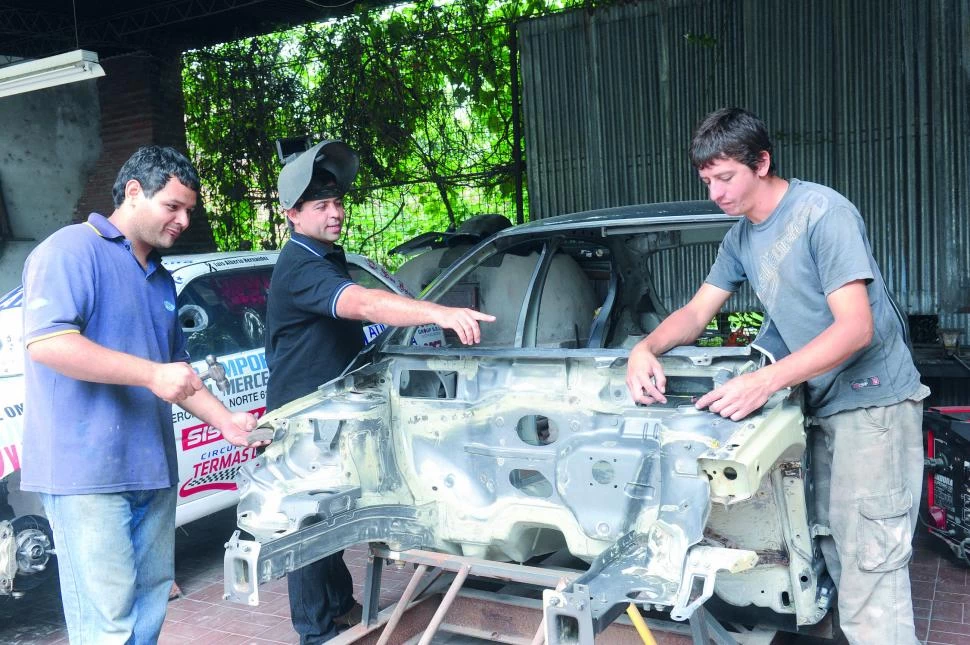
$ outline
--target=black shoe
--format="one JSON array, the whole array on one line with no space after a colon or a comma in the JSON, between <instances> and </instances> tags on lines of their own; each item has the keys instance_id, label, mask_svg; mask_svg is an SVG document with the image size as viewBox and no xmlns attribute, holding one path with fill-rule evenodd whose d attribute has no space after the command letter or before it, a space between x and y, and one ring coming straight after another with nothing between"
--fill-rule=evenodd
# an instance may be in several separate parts
<instances>
[{"instance_id":1,"label":"black shoe","mask_svg":"<svg viewBox=\"0 0 970 645\"><path fill-rule=\"evenodd\" d=\"M345 613L333 619L335 624L339 627L342 626L350 627L358 624L362 622L362 604L355 602L351 609Z\"/></svg>"}]
</instances>

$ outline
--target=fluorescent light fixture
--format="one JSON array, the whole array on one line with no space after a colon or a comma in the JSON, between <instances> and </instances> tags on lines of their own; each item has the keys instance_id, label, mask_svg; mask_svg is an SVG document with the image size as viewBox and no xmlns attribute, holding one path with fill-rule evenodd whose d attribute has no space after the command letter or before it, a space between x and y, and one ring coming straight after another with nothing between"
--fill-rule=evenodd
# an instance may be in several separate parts
<instances>
[{"instance_id":1,"label":"fluorescent light fixture","mask_svg":"<svg viewBox=\"0 0 970 645\"><path fill-rule=\"evenodd\" d=\"M99 63L97 53L79 49L70 52L49 57L12 64L0 68L0 97L23 93L78 81L101 77L106 74Z\"/></svg>"}]
</instances>

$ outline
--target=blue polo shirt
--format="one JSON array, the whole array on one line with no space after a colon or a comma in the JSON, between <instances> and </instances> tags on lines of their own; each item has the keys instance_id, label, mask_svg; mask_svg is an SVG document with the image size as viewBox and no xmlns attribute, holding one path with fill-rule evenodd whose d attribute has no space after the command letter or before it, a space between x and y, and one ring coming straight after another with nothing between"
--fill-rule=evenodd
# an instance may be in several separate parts
<instances>
[{"instance_id":1,"label":"blue polo shirt","mask_svg":"<svg viewBox=\"0 0 970 645\"><path fill-rule=\"evenodd\" d=\"M25 394L21 489L54 494L103 493L166 488L177 483L177 462L171 406L143 387L103 384L73 379L30 360L28 353L25 362ZM175 284L155 251L149 256L147 269L143 269L132 252L129 241L103 216L92 213L86 223L68 226L52 234L29 255L24 268L24 338L26 344L61 334L79 333L104 347L163 363L189 359L177 317Z\"/></svg>"}]
</instances>

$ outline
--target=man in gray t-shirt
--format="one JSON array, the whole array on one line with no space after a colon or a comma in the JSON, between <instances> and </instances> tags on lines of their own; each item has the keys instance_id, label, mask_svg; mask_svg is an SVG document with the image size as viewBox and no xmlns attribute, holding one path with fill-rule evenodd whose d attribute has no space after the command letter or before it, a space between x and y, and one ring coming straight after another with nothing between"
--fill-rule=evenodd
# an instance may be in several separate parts
<instances>
[{"instance_id":1,"label":"man in gray t-shirt","mask_svg":"<svg viewBox=\"0 0 970 645\"><path fill-rule=\"evenodd\" d=\"M725 213L742 216L723 241L709 276L688 304L671 315L631 351L626 381L634 399L643 404L665 402L665 376L658 356L676 346L692 343L731 296L747 280L791 353L777 362L727 382L699 399L696 406L738 421L761 407L774 392L804 382L809 411L817 420L816 472L819 522L830 526L833 537L821 540L826 563L839 591L840 624L850 643L916 643L907 565L922 481L921 401L930 391L922 385L905 341L905 323L888 294L857 210L845 197L826 187L794 179L789 182L776 174L766 127L755 115L737 108L725 108L709 114L695 132L690 149L690 159L713 199Z\"/></svg>"},{"instance_id":2,"label":"man in gray t-shirt","mask_svg":"<svg viewBox=\"0 0 970 645\"><path fill-rule=\"evenodd\" d=\"M809 407L814 415L823 417L847 410L899 403L919 388L919 377L904 338L904 323L886 290L885 284L872 256L862 220L856 208L845 197L827 187L792 178L782 198L766 221L754 222L745 216L727 233L705 283L734 294L748 280L788 348L803 348L822 334L836 321L827 301L838 290L853 283L867 297L871 313L871 340L834 368L805 380Z\"/></svg>"}]
</instances>

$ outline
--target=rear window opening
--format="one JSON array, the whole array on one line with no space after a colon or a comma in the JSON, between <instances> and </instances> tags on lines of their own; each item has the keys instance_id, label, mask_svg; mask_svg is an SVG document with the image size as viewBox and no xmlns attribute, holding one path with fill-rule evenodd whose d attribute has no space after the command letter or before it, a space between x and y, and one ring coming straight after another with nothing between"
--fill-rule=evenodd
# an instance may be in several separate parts
<instances>
[{"instance_id":1,"label":"rear window opening","mask_svg":"<svg viewBox=\"0 0 970 645\"><path fill-rule=\"evenodd\" d=\"M201 360L208 354L221 355L261 348L265 342L265 326L266 302L272 267L261 267L254 269L201 276L193 280L183 289L178 299L178 317L185 336L191 362Z\"/></svg>"}]
</instances>

